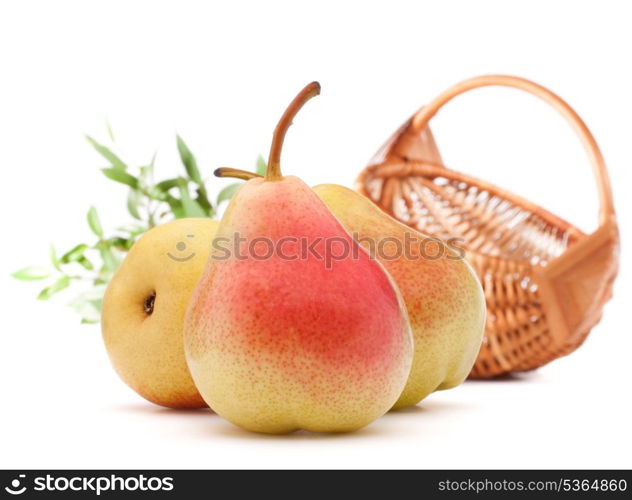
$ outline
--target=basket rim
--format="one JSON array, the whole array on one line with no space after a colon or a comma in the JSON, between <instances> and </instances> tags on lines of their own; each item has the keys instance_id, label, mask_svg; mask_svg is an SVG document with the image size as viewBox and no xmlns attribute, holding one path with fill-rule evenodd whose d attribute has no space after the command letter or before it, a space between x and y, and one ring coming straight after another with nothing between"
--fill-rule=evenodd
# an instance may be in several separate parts
<instances>
[{"instance_id":1,"label":"basket rim","mask_svg":"<svg viewBox=\"0 0 632 500\"><path fill-rule=\"evenodd\" d=\"M371 173L375 174L379 169L398 166L404 167L402 174L397 177L407 177L414 176L414 169L424 170L419 176L444 177L459 182L464 182L481 188L502 199L506 199L544 219L549 224L559 228L568 233L573 240L584 237L593 232L586 233L573 224L535 203L523 197L489 182L474 176L460 172L436 163L425 161L409 159L389 158L382 162L367 165L360 173L356 179L356 189L362 194L377 203L370 195L366 185L367 178ZM597 230L604 225L600 223L596 229ZM387 176L378 176L377 177L387 178Z\"/></svg>"}]
</instances>

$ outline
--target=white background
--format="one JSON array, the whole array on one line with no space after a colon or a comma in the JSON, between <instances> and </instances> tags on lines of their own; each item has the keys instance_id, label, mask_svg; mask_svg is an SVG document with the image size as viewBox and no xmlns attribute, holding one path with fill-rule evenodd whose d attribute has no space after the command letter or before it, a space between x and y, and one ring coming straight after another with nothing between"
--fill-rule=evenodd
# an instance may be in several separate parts
<instances>
[{"instance_id":1,"label":"white background","mask_svg":"<svg viewBox=\"0 0 632 500\"><path fill-rule=\"evenodd\" d=\"M630 255L632 74L630 16L625 2L530 2L229 2L214 6L209 2L3 2L0 8L0 143L2 238L0 265L0 467L435 467L631 467L630 357L632 352ZM50 241L63 248L89 236L84 214L91 203L99 208L105 227L112 228L126 221L124 189L104 179L97 169L105 165L82 137L85 132L107 142L104 120L107 116L116 134L116 150L128 162L147 162L158 147L158 172L165 177L180 173L174 138L176 130L187 140L206 176L221 165L251 168L258 153L267 153L272 130L285 105L304 84L317 78L323 86L322 96L307 104L288 135L283 160L285 172L300 176L309 183L334 182L349 185L384 139L419 106L459 79L487 73L515 73L546 85L569 101L589 124L603 150L613 181L623 238L622 271L604 317L581 350L538 371L501 381L469 382L456 389L433 395L416 408L388 415L356 434L335 436L302 434L274 437L246 433L208 412L170 411L146 403L120 382L108 363L97 326L80 326L64 295L49 304L33 300L39 286L16 282L8 276L19 267L46 262ZM431 123L447 164L522 194L589 231L596 227L597 204L591 171L578 142L561 118L539 101L510 89L485 89L455 100ZM215 193L225 182L210 179L210 189Z\"/></svg>"}]
</instances>

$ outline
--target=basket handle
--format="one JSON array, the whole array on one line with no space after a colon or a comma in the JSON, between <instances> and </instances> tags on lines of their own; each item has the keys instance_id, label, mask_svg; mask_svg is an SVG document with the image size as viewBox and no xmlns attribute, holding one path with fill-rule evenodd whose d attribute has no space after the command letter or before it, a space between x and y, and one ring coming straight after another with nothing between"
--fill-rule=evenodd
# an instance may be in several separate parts
<instances>
[{"instance_id":1,"label":"basket handle","mask_svg":"<svg viewBox=\"0 0 632 500\"><path fill-rule=\"evenodd\" d=\"M549 90L533 82L519 77L504 75L485 75L463 81L446 90L431 102L420 109L413 117L411 127L415 132L420 133L426 128L429 121L437 113L441 107L453 98L472 89L488 86L503 86L516 88L528 92L545 101L557 110L571 125L582 142L592 165L598 189L600 204L600 224L604 225L608 221L614 218L615 212L610 181L602 154L593 136L579 115L561 98Z\"/></svg>"}]
</instances>

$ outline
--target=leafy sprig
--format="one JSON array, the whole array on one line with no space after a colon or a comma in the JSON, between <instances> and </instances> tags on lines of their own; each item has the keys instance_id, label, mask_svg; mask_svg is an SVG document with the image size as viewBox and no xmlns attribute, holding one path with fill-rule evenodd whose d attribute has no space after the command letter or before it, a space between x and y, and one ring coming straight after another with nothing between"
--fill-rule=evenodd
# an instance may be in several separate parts
<instances>
[{"instance_id":1,"label":"leafy sprig","mask_svg":"<svg viewBox=\"0 0 632 500\"><path fill-rule=\"evenodd\" d=\"M13 277L22 281L48 281L48 285L39 292L38 299L47 300L78 282L88 283L87 288L70 302L70 306L80 314L82 323L95 323L99 321L103 296L105 288L127 252L141 235L153 227L169 220L187 217L214 217L219 206L224 202L230 200L240 183L231 184L220 191L214 203L210 201L207 189L194 155L181 137L176 136L176 144L184 172L179 176L156 181L154 173L156 153L147 164L132 168L108 147L87 136L87 140L92 146L109 164L100 170L105 177L127 188L126 206L132 220L110 233L105 232L96 208L90 206L86 217L88 226L92 234L92 240L74 245L59 257L54 245L50 247L49 257L50 263L48 267L28 266L13 273ZM260 157L257 161L257 172L265 172L265 161ZM113 143L115 137L108 123L108 134Z\"/></svg>"}]
</instances>

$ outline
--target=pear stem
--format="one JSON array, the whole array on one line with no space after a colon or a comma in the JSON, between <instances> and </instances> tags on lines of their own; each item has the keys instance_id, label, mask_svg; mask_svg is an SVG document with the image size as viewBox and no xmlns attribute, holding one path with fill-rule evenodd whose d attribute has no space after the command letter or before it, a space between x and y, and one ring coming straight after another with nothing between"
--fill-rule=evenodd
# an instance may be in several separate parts
<instances>
[{"instance_id":1,"label":"pear stem","mask_svg":"<svg viewBox=\"0 0 632 500\"><path fill-rule=\"evenodd\" d=\"M259 178L264 176L257 173L251 172L244 170L228 167L217 168L214 172L214 175L218 177L227 178L227 177L241 179L246 181L255 178Z\"/></svg>"},{"instance_id":2,"label":"pear stem","mask_svg":"<svg viewBox=\"0 0 632 500\"><path fill-rule=\"evenodd\" d=\"M312 82L301 90L289 105L279 121L275 129L272 141L265 178L268 181L278 180L282 177L280 165L280 157L283 144L286 133L291 124L293 119L306 102L313 97L320 94L320 84L317 82Z\"/></svg>"}]
</instances>

